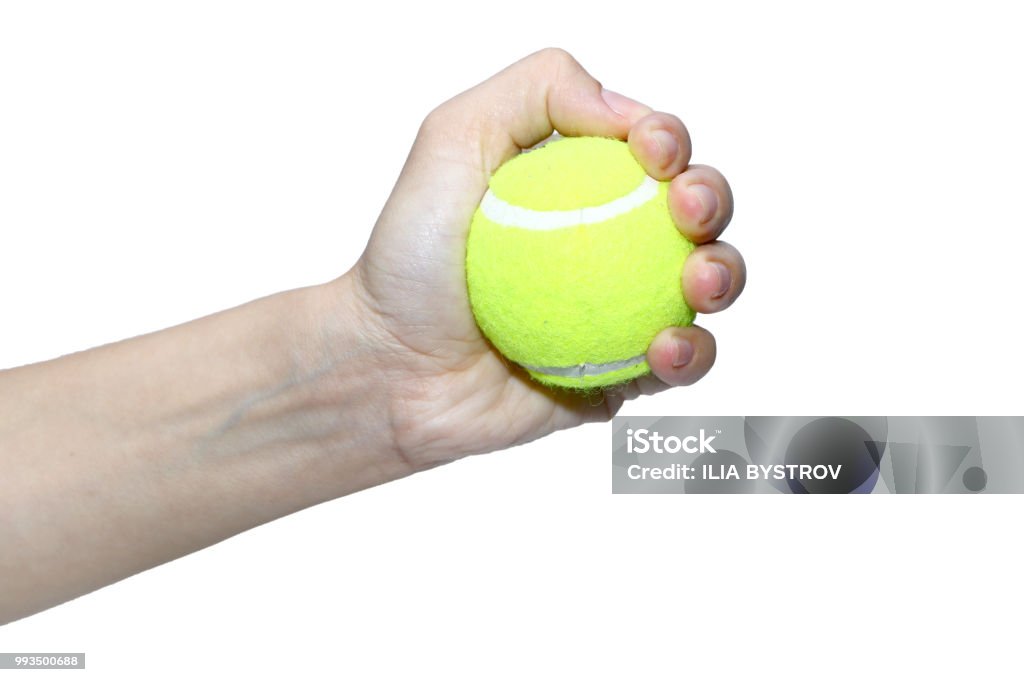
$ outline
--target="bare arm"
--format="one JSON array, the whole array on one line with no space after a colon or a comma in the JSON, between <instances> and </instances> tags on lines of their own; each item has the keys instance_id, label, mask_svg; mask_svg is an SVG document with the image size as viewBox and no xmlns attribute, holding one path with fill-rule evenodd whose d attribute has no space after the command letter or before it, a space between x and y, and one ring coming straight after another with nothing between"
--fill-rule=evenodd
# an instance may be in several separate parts
<instances>
[{"instance_id":1,"label":"bare arm","mask_svg":"<svg viewBox=\"0 0 1024 682\"><path fill-rule=\"evenodd\" d=\"M370 340L350 303L348 279L328 285L286 292L154 334L0 373L0 438L4 475L0 480L0 623L12 620L216 542L238 532L305 507L410 473L410 469L389 441L387 397L377 379Z\"/></svg>"},{"instance_id":2,"label":"bare arm","mask_svg":"<svg viewBox=\"0 0 1024 682\"><path fill-rule=\"evenodd\" d=\"M557 131L567 135L602 135L624 139L650 176L671 182L668 204L679 229L700 246L687 258L679 283L690 307L709 314L728 307L742 291L746 272L738 251L717 239L732 215L732 195L724 178L713 167L689 165L690 139L680 120L606 90L564 51L543 49L438 107L427 117L361 259L348 274L328 284L282 293L174 328L0 374L0 624L43 609L305 507L470 454L488 452L586 422L607 420L627 398L698 381L715 362L714 337L699 326L665 329L652 341L646 357L653 373L607 393L603 399L544 389L492 350L473 322L465 286L465 240L473 211L486 190L488 177L501 163Z\"/></svg>"}]
</instances>

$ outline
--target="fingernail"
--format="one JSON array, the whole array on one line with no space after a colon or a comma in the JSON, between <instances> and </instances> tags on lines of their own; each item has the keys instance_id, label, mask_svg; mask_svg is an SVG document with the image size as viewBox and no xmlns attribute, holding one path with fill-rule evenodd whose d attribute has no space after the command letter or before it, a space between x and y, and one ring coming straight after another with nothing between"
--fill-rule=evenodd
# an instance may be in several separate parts
<instances>
[{"instance_id":1,"label":"fingernail","mask_svg":"<svg viewBox=\"0 0 1024 682\"><path fill-rule=\"evenodd\" d=\"M679 151L679 145L675 135L665 130L657 129L651 132L651 135L658 144L660 148L663 166L667 166L675 160Z\"/></svg>"},{"instance_id":2,"label":"fingernail","mask_svg":"<svg viewBox=\"0 0 1024 682\"><path fill-rule=\"evenodd\" d=\"M717 211L718 205L718 201L717 196L711 188L702 184L697 184L688 186L688 191L692 197L698 201L701 207L700 223L703 224L712 218Z\"/></svg>"},{"instance_id":3,"label":"fingernail","mask_svg":"<svg viewBox=\"0 0 1024 682\"><path fill-rule=\"evenodd\" d=\"M674 357L672 364L673 368L677 369L685 366L692 361L694 354L694 348L691 342L685 339L680 338L675 341Z\"/></svg>"},{"instance_id":4,"label":"fingernail","mask_svg":"<svg viewBox=\"0 0 1024 682\"><path fill-rule=\"evenodd\" d=\"M606 89L602 89L601 96L609 107L616 113L624 117L628 117L630 110L643 106L638 102L616 92Z\"/></svg>"},{"instance_id":5,"label":"fingernail","mask_svg":"<svg viewBox=\"0 0 1024 682\"><path fill-rule=\"evenodd\" d=\"M728 291L731 284L731 274L726 266L717 262L711 262L710 264L717 274L718 284L716 291L712 296L713 299L717 299L725 295Z\"/></svg>"}]
</instances>

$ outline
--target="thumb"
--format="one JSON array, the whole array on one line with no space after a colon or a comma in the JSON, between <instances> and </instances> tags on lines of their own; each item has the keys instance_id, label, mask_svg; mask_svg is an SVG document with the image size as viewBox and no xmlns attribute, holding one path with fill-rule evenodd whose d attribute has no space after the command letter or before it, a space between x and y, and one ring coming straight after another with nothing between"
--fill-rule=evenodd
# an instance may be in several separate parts
<instances>
[{"instance_id":1,"label":"thumb","mask_svg":"<svg viewBox=\"0 0 1024 682\"><path fill-rule=\"evenodd\" d=\"M490 175L504 162L524 149L534 146L556 131L565 136L593 135L626 139L632 124L653 111L648 107L605 88L567 52L557 48L546 48L521 59L485 81L441 104L429 113L421 127L393 195L401 196L403 187L420 188L437 184L439 166L445 166L446 186L459 188L461 206L448 206L464 219L466 229L473 211L485 192ZM453 168L461 171L458 179L448 174Z\"/></svg>"},{"instance_id":2,"label":"thumb","mask_svg":"<svg viewBox=\"0 0 1024 682\"><path fill-rule=\"evenodd\" d=\"M427 133L437 132L449 141L460 128L467 144L477 144L483 153L484 169L489 175L502 163L513 155L542 141L556 130L565 136L596 135L625 139L633 123L651 112L650 108L604 88L566 50L548 48L532 54L513 64L486 81L447 101L430 113L424 123Z\"/></svg>"}]
</instances>

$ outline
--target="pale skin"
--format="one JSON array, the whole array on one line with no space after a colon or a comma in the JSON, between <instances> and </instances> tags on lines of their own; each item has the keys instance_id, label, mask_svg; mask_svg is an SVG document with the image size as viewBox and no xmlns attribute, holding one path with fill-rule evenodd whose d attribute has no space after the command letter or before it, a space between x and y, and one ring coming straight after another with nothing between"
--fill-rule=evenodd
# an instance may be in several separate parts
<instances>
[{"instance_id":1,"label":"pale skin","mask_svg":"<svg viewBox=\"0 0 1024 682\"><path fill-rule=\"evenodd\" d=\"M0 623L23 617L303 508L466 456L500 449L587 422L608 420L626 399L692 383L705 376L715 360L715 339L700 326L665 329L647 350L652 374L604 394L600 399L544 389L498 355L479 333L469 309L464 278L464 243L470 220L492 173L501 163L552 134L613 136L624 140L652 178L671 181L669 204L679 230L699 245L684 266L680 283L687 302L701 314L726 309L742 291L747 273L738 251L718 239L733 214L732 194L722 174L708 166L690 165L690 137L679 119L607 90L564 51L549 48L530 55L477 86L441 104L426 117L392 193L355 268L329 283L278 294L172 328L53 360L0 372L0 587Z\"/></svg>"}]
</instances>

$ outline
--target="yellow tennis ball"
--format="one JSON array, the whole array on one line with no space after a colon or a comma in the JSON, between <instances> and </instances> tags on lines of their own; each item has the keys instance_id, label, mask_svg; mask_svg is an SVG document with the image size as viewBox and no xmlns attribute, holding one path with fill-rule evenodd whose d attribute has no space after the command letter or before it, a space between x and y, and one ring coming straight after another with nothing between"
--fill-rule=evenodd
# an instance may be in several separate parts
<instances>
[{"instance_id":1,"label":"yellow tennis ball","mask_svg":"<svg viewBox=\"0 0 1024 682\"><path fill-rule=\"evenodd\" d=\"M678 232L667 204L668 183L649 178L623 141L596 137L560 138L508 160L490 179L489 188L473 218L467 242L466 271L470 303L480 330L505 357L521 366L544 384L584 389L615 385L650 372L645 353L654 337L665 327L690 325L696 315L683 298L680 282L684 261L695 246Z\"/></svg>"}]
</instances>

